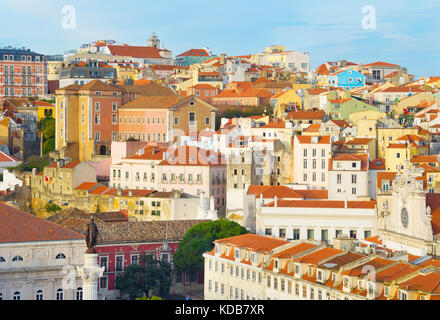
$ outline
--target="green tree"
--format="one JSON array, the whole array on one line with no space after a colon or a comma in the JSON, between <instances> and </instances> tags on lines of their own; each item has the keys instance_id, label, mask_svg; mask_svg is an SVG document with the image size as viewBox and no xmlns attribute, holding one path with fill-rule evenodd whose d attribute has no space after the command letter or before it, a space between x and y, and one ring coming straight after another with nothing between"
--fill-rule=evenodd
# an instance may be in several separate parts
<instances>
[{"instance_id":1,"label":"green tree","mask_svg":"<svg viewBox=\"0 0 440 320\"><path fill-rule=\"evenodd\" d=\"M47 154L55 150L55 119L51 117L45 117L40 120L37 125L39 131L43 133L44 144L43 147L43 154Z\"/></svg>"},{"instance_id":2,"label":"green tree","mask_svg":"<svg viewBox=\"0 0 440 320\"><path fill-rule=\"evenodd\" d=\"M42 171L50 162L49 158L47 155L42 157L37 156L33 156L29 157L27 161L20 164L17 168L17 170L22 172L25 171L32 171L33 167L38 169L38 171Z\"/></svg>"},{"instance_id":3,"label":"green tree","mask_svg":"<svg viewBox=\"0 0 440 320\"><path fill-rule=\"evenodd\" d=\"M179 244L179 246L173 257L173 261L176 267L179 271L193 273L199 271L203 266L204 260L202 254L211 250L214 246L213 241L216 240L239 235L249 233L245 228L234 222L223 218L215 221L211 221L198 224L188 229L184 236L183 240Z\"/></svg>"},{"instance_id":4,"label":"green tree","mask_svg":"<svg viewBox=\"0 0 440 320\"><path fill-rule=\"evenodd\" d=\"M153 295L165 296L169 294L169 292L172 280L171 273L171 264L165 261L154 260L152 256L143 254L140 265L130 265L124 273L118 275L116 279L116 289L120 290L122 295L128 294L133 300L139 297L143 297L144 295L148 295L151 291Z\"/></svg>"},{"instance_id":5,"label":"green tree","mask_svg":"<svg viewBox=\"0 0 440 320\"><path fill-rule=\"evenodd\" d=\"M56 213L61 211L61 207L56 204L52 203L47 203L45 207L46 211L50 213Z\"/></svg>"}]
</instances>

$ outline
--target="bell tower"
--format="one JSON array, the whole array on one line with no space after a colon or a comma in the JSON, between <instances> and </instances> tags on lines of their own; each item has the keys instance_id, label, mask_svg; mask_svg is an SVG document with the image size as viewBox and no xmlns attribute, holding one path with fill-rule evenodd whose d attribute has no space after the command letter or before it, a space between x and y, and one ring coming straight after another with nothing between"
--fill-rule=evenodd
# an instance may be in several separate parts
<instances>
[{"instance_id":1,"label":"bell tower","mask_svg":"<svg viewBox=\"0 0 440 320\"><path fill-rule=\"evenodd\" d=\"M398 172L394 179L391 189L392 193L389 212L384 218L382 228L379 232L383 240L384 245L388 248L399 251L405 251L412 254L421 255L426 254L427 250L426 244L433 241L433 235L431 221L430 210L427 206L426 201L426 192L423 187L422 172L420 169L410 168L408 159L402 171Z\"/></svg>"},{"instance_id":2,"label":"bell tower","mask_svg":"<svg viewBox=\"0 0 440 320\"><path fill-rule=\"evenodd\" d=\"M158 37L156 35L153 31L148 41L148 46L151 47L157 47L155 48L160 49L160 41Z\"/></svg>"}]
</instances>

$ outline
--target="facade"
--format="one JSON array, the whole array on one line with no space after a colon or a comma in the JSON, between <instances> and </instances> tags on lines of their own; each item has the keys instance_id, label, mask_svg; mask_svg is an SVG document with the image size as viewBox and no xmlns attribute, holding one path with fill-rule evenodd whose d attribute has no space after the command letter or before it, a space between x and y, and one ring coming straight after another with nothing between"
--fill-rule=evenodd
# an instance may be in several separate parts
<instances>
[{"instance_id":1,"label":"facade","mask_svg":"<svg viewBox=\"0 0 440 320\"><path fill-rule=\"evenodd\" d=\"M316 242L308 241L297 241L291 242L249 234L216 240L214 250L204 253L205 263L205 285L204 296L206 300L437 300L439 296L438 289L431 283L437 283L440 275L436 270L438 260L429 260L411 259L407 256L388 258L372 255L357 249L328 248ZM372 268L376 271L374 280L368 277L368 268ZM341 238L341 242L347 241Z\"/></svg>"},{"instance_id":2,"label":"facade","mask_svg":"<svg viewBox=\"0 0 440 320\"><path fill-rule=\"evenodd\" d=\"M73 85L57 90L56 101L56 128L55 145L57 150L62 150L68 156L74 160L85 161L91 160L95 155L108 156L110 153L111 141L117 141L119 128L118 121L119 109L123 103L122 90L118 87L107 85L97 79L83 86L79 86Z\"/></svg>"},{"instance_id":3,"label":"facade","mask_svg":"<svg viewBox=\"0 0 440 320\"><path fill-rule=\"evenodd\" d=\"M365 81L366 77L363 74L352 69L349 69L341 71L335 73L331 73L328 77L328 81L331 86L342 88L345 90L350 90L361 87L365 86Z\"/></svg>"},{"instance_id":4,"label":"facade","mask_svg":"<svg viewBox=\"0 0 440 320\"><path fill-rule=\"evenodd\" d=\"M7 47L0 50L0 97L42 97L48 93L47 66L46 56L33 52L29 49L16 49Z\"/></svg>"},{"instance_id":5,"label":"facade","mask_svg":"<svg viewBox=\"0 0 440 320\"><path fill-rule=\"evenodd\" d=\"M143 96L123 105L120 109L119 116L119 141L127 141L129 138L147 142L168 143L174 141L176 137L183 135L189 132L199 132L206 128L214 129L215 125L215 113L217 109L203 100L193 96L185 98L177 96L164 96L151 97Z\"/></svg>"},{"instance_id":6,"label":"facade","mask_svg":"<svg viewBox=\"0 0 440 320\"><path fill-rule=\"evenodd\" d=\"M2 222L0 226L0 300L82 300L82 280L76 273L76 266L81 266L84 262L83 255L86 249L84 238L82 234L63 228L45 220L11 207L4 202L0 206L0 218ZM66 283L66 275L70 275L69 279Z\"/></svg>"},{"instance_id":7,"label":"facade","mask_svg":"<svg viewBox=\"0 0 440 320\"><path fill-rule=\"evenodd\" d=\"M198 63L201 63L212 58L211 54L205 49L191 49L189 50L184 52L176 56L174 63L175 64L181 66L187 66Z\"/></svg>"},{"instance_id":8,"label":"facade","mask_svg":"<svg viewBox=\"0 0 440 320\"><path fill-rule=\"evenodd\" d=\"M117 70L109 65L105 63L97 61L89 61L86 63L76 63L70 66L68 66L60 70L59 83L59 87L62 88L72 85L77 85L82 86L87 84L95 80L100 80L104 81L117 78Z\"/></svg>"},{"instance_id":9,"label":"facade","mask_svg":"<svg viewBox=\"0 0 440 320\"><path fill-rule=\"evenodd\" d=\"M329 160L331 157L331 145L330 136L297 136L294 137L294 167L293 171L295 184L306 185L313 190L328 190L329 183L328 178L328 170Z\"/></svg>"},{"instance_id":10,"label":"facade","mask_svg":"<svg viewBox=\"0 0 440 320\"><path fill-rule=\"evenodd\" d=\"M140 264L143 255L150 255L155 259L169 262L172 266L172 281L170 293L186 294L203 286L203 270L192 274L188 273L181 273L174 269L172 257L176 250L186 231L191 227L207 220L189 220L129 222L122 220L112 221L105 218L106 214L102 214L95 217L99 232L96 248L99 266L105 267L103 277L99 278L98 289L98 297L102 299L117 299L121 298L119 291L115 288L117 275L123 272L128 266ZM59 225L85 235L90 216L83 214L68 215L59 214L50 218Z\"/></svg>"}]
</instances>

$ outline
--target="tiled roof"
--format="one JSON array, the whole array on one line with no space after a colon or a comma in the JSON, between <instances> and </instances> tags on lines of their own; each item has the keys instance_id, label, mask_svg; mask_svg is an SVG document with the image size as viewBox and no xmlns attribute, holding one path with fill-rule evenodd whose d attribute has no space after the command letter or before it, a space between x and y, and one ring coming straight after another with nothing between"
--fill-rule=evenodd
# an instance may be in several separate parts
<instances>
[{"instance_id":1,"label":"tiled roof","mask_svg":"<svg viewBox=\"0 0 440 320\"><path fill-rule=\"evenodd\" d=\"M245 248L253 251L266 252L270 251L276 248L284 245L290 243L280 239L270 238L263 236L252 234L245 234L213 241L216 243L221 243L234 246L240 248Z\"/></svg>"},{"instance_id":2,"label":"tiled roof","mask_svg":"<svg viewBox=\"0 0 440 320\"><path fill-rule=\"evenodd\" d=\"M142 151L141 154L137 153L133 155L129 156L123 159L140 160L163 160L164 153L167 151L167 148L155 146L150 145L143 149L143 153Z\"/></svg>"},{"instance_id":3,"label":"tiled roof","mask_svg":"<svg viewBox=\"0 0 440 320\"><path fill-rule=\"evenodd\" d=\"M315 132L319 132L320 130L321 124L312 124L303 131L304 132L310 133Z\"/></svg>"},{"instance_id":4,"label":"tiled roof","mask_svg":"<svg viewBox=\"0 0 440 320\"><path fill-rule=\"evenodd\" d=\"M297 135L296 138L298 139L299 143L306 144L312 144L312 136L305 136ZM318 144L329 144L331 143L330 136L319 136Z\"/></svg>"},{"instance_id":5,"label":"tiled roof","mask_svg":"<svg viewBox=\"0 0 440 320\"><path fill-rule=\"evenodd\" d=\"M371 170L384 170L386 169L385 160L384 158L377 158L377 159L370 161L369 168Z\"/></svg>"},{"instance_id":6,"label":"tiled roof","mask_svg":"<svg viewBox=\"0 0 440 320\"><path fill-rule=\"evenodd\" d=\"M385 66L400 67L399 65L398 65L384 62L378 61L380 62L369 63L371 64L360 65L365 67L368 66Z\"/></svg>"},{"instance_id":7,"label":"tiled roof","mask_svg":"<svg viewBox=\"0 0 440 320\"><path fill-rule=\"evenodd\" d=\"M326 113L322 110L317 110L319 111L292 111L288 112L286 117L287 119L302 120L306 119L321 120L324 118L325 114Z\"/></svg>"},{"instance_id":8,"label":"tiled roof","mask_svg":"<svg viewBox=\"0 0 440 320\"><path fill-rule=\"evenodd\" d=\"M273 199L276 195L279 199L286 198L303 199L303 196L298 193L290 188L286 186L259 185L252 185L248 187L247 195L254 194L258 199L262 193L263 198Z\"/></svg>"},{"instance_id":9,"label":"tiled roof","mask_svg":"<svg viewBox=\"0 0 440 320\"><path fill-rule=\"evenodd\" d=\"M22 162L22 161L2 151L0 151L0 162L12 162L10 163L18 162Z\"/></svg>"},{"instance_id":10,"label":"tiled roof","mask_svg":"<svg viewBox=\"0 0 440 320\"><path fill-rule=\"evenodd\" d=\"M301 257L294 260L294 262L298 262L308 264L318 265L322 260L326 259L344 252L345 251L337 249L331 248L327 248L327 247L313 252L307 255Z\"/></svg>"},{"instance_id":11,"label":"tiled roof","mask_svg":"<svg viewBox=\"0 0 440 320\"><path fill-rule=\"evenodd\" d=\"M428 274L420 274L404 282L398 284L399 287L410 291L419 291L431 293L438 294L440 293L440 273L433 271Z\"/></svg>"},{"instance_id":12,"label":"tiled roof","mask_svg":"<svg viewBox=\"0 0 440 320\"><path fill-rule=\"evenodd\" d=\"M37 217L33 215L14 208L8 205L4 202L0 202L0 243L28 242L41 241L50 241L71 240L84 239L84 237L80 234L59 226L53 223Z\"/></svg>"},{"instance_id":13,"label":"tiled roof","mask_svg":"<svg viewBox=\"0 0 440 320\"><path fill-rule=\"evenodd\" d=\"M394 179L397 174L397 172L378 172L377 175L377 188L381 189L382 187L382 181L385 180L389 180L390 182L390 187L392 184Z\"/></svg>"},{"instance_id":14,"label":"tiled roof","mask_svg":"<svg viewBox=\"0 0 440 320\"><path fill-rule=\"evenodd\" d=\"M380 258L381 257L377 257L375 258L355 267L349 269L342 272L343 275L355 276L367 275L364 271L364 267L366 266L370 266L374 268L377 270L386 266L388 266L396 262L391 260Z\"/></svg>"},{"instance_id":15,"label":"tiled roof","mask_svg":"<svg viewBox=\"0 0 440 320\"><path fill-rule=\"evenodd\" d=\"M177 57L184 56L195 56L206 57L210 56L208 52L204 49L191 49L189 50L184 52L184 53L177 55Z\"/></svg>"},{"instance_id":16,"label":"tiled roof","mask_svg":"<svg viewBox=\"0 0 440 320\"><path fill-rule=\"evenodd\" d=\"M129 109L168 109L184 99L178 96L140 96L135 99L125 104L119 108L120 110Z\"/></svg>"},{"instance_id":17,"label":"tiled roof","mask_svg":"<svg viewBox=\"0 0 440 320\"><path fill-rule=\"evenodd\" d=\"M159 52L159 49L155 47L135 46L131 46L125 45L121 46L115 45L109 45L108 48L110 51L111 55L128 56L138 58L162 58L162 57Z\"/></svg>"},{"instance_id":18,"label":"tiled roof","mask_svg":"<svg viewBox=\"0 0 440 320\"><path fill-rule=\"evenodd\" d=\"M303 252L317 247L317 245L312 243L302 242L292 247L282 251L273 255L273 258L283 259L287 259L291 258L291 257Z\"/></svg>"},{"instance_id":19,"label":"tiled roof","mask_svg":"<svg viewBox=\"0 0 440 320\"><path fill-rule=\"evenodd\" d=\"M347 145L365 145L369 143L375 139L372 138L355 138L351 140L350 140L345 143Z\"/></svg>"},{"instance_id":20,"label":"tiled roof","mask_svg":"<svg viewBox=\"0 0 440 320\"><path fill-rule=\"evenodd\" d=\"M338 256L330 259L331 260L325 260L327 261L323 264L318 265L319 268L324 268L333 270L338 269L342 266L353 262L360 259L365 258L365 255L352 252L348 252L346 253ZM334 265L330 267L325 265L328 264L327 263L332 264Z\"/></svg>"},{"instance_id":21,"label":"tiled roof","mask_svg":"<svg viewBox=\"0 0 440 320\"><path fill-rule=\"evenodd\" d=\"M403 262L400 262L390 267L376 273L376 281L390 282L394 280L396 280L400 278L416 271L420 268Z\"/></svg>"}]
</instances>

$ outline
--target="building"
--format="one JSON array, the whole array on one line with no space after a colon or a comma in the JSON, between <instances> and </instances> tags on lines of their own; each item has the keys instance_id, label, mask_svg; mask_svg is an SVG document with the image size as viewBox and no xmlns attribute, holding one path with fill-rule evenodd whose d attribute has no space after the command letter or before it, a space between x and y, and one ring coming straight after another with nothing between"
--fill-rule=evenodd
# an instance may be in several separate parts
<instances>
[{"instance_id":1,"label":"building","mask_svg":"<svg viewBox=\"0 0 440 320\"><path fill-rule=\"evenodd\" d=\"M187 66L198 63L201 63L212 58L212 57L209 50L205 49L191 49L189 50L184 52L176 56L174 63L175 64L181 66Z\"/></svg>"},{"instance_id":2,"label":"building","mask_svg":"<svg viewBox=\"0 0 440 320\"><path fill-rule=\"evenodd\" d=\"M106 63L92 60L87 62L77 62L64 68L60 70L59 82L59 86L61 89L68 86L73 85L77 85L82 86L96 80L100 80L104 81L112 79L118 79L117 70Z\"/></svg>"},{"instance_id":3,"label":"building","mask_svg":"<svg viewBox=\"0 0 440 320\"><path fill-rule=\"evenodd\" d=\"M345 154L343 153L334 155L329 162L328 177L330 189L328 197L332 200L341 200L356 201L356 200L369 197L369 192L368 188L369 180L369 156L366 154L359 155L355 154Z\"/></svg>"},{"instance_id":4,"label":"building","mask_svg":"<svg viewBox=\"0 0 440 320\"><path fill-rule=\"evenodd\" d=\"M222 239L214 241L214 249L204 254L205 264L205 285L204 296L206 300L435 300L439 299L439 292L436 285L440 278L440 274L437 270L438 260L409 256L382 257L355 249L330 248L313 241L287 241L249 234ZM369 274L372 267L375 271L375 277L373 281ZM369 248L367 244L358 242L359 247ZM342 243L348 239L340 238Z\"/></svg>"},{"instance_id":5,"label":"building","mask_svg":"<svg viewBox=\"0 0 440 320\"><path fill-rule=\"evenodd\" d=\"M0 209L0 300L82 300L82 280L76 273L76 266L81 266L85 262L83 257L86 247L83 235L14 208L10 206L5 202L0 202ZM66 275L69 275L68 284L66 286Z\"/></svg>"},{"instance_id":6,"label":"building","mask_svg":"<svg viewBox=\"0 0 440 320\"><path fill-rule=\"evenodd\" d=\"M47 68L47 62L45 56L24 48L20 49L9 47L0 49L0 97L42 97L48 93Z\"/></svg>"},{"instance_id":7,"label":"building","mask_svg":"<svg viewBox=\"0 0 440 320\"><path fill-rule=\"evenodd\" d=\"M195 96L184 97L176 96L141 96L125 104L119 108L119 141L126 141L130 139L136 139L140 141L163 143L173 142L176 137L183 135L189 132L199 132L206 128L215 129L215 116L216 108L203 100Z\"/></svg>"},{"instance_id":8,"label":"building","mask_svg":"<svg viewBox=\"0 0 440 320\"><path fill-rule=\"evenodd\" d=\"M154 259L166 261L173 265L172 257L185 233L190 227L205 221L199 220L190 220L129 222L118 218L120 215L116 213L105 213L94 216L99 232L96 248L98 255L98 262L101 267L105 267L104 275L99 279L98 294L102 299L120 299L120 292L115 288L117 275L125 271L128 266L139 264L143 255L151 255ZM172 276L171 293L178 293L185 294L203 286L203 271L192 273L180 273L173 267ZM70 229L82 234L86 234L89 215L78 213L68 215L60 214L50 217L50 220L65 228Z\"/></svg>"},{"instance_id":9,"label":"building","mask_svg":"<svg viewBox=\"0 0 440 320\"><path fill-rule=\"evenodd\" d=\"M294 175L294 184L305 185L310 189L317 190L328 190L328 168L329 160L331 157L331 143L330 136L302 136L296 135L294 138L294 167L293 171Z\"/></svg>"},{"instance_id":10,"label":"building","mask_svg":"<svg viewBox=\"0 0 440 320\"><path fill-rule=\"evenodd\" d=\"M251 61L258 65L269 65L275 68L286 69L288 68L291 72L297 72L310 73L310 53L303 53L295 51L287 51L284 46L276 45L272 46L266 47L264 52L256 54L251 56Z\"/></svg>"},{"instance_id":11,"label":"building","mask_svg":"<svg viewBox=\"0 0 440 320\"><path fill-rule=\"evenodd\" d=\"M361 87L365 87L365 81L366 77L363 74L352 69L348 69L346 70L342 70L328 75L328 81L331 86L342 88L345 90L350 90Z\"/></svg>"}]
</instances>

